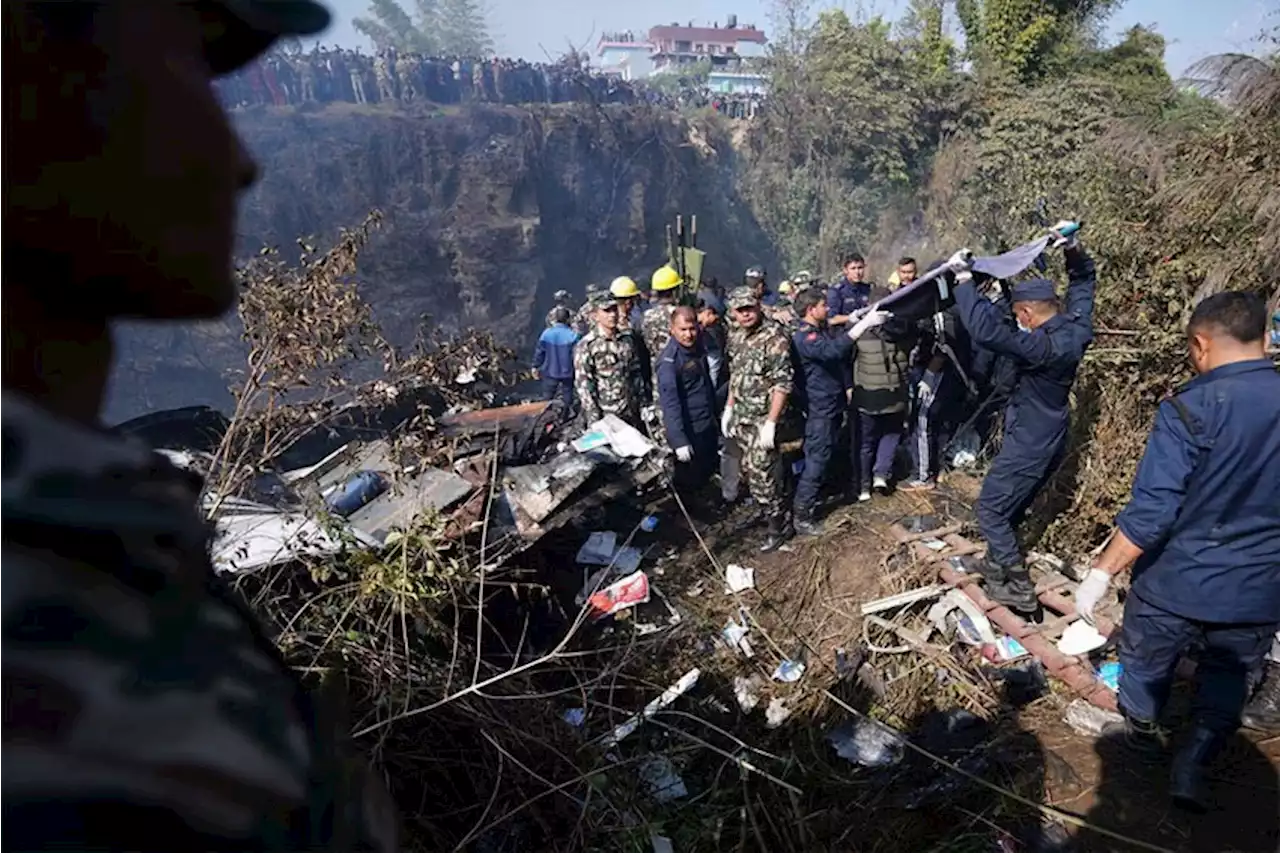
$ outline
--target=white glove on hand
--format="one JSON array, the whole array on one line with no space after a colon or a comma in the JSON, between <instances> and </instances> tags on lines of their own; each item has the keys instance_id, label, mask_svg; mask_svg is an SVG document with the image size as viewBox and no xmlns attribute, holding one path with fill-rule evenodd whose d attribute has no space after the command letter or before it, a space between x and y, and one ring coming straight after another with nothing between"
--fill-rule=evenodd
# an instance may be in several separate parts
<instances>
[{"instance_id":1,"label":"white glove on hand","mask_svg":"<svg viewBox=\"0 0 1280 853\"><path fill-rule=\"evenodd\" d=\"M722 415L720 427L722 435L726 438L732 438L731 425L734 405L730 404L726 406Z\"/></svg>"},{"instance_id":2,"label":"white glove on hand","mask_svg":"<svg viewBox=\"0 0 1280 853\"><path fill-rule=\"evenodd\" d=\"M973 254L971 250L967 249L961 249L951 256L947 263L947 267L955 272L958 283L963 283L972 280L972 272Z\"/></svg>"},{"instance_id":3,"label":"white glove on hand","mask_svg":"<svg viewBox=\"0 0 1280 853\"><path fill-rule=\"evenodd\" d=\"M1076 592L1074 600L1076 611L1087 624L1094 625L1094 610L1108 591L1112 579L1112 575L1100 569L1092 568L1086 575L1084 579L1079 585Z\"/></svg>"},{"instance_id":4,"label":"white glove on hand","mask_svg":"<svg viewBox=\"0 0 1280 853\"><path fill-rule=\"evenodd\" d=\"M775 445L776 422L767 420L760 425L757 440L757 446L763 450L772 450Z\"/></svg>"},{"instance_id":5,"label":"white glove on hand","mask_svg":"<svg viewBox=\"0 0 1280 853\"><path fill-rule=\"evenodd\" d=\"M927 409L931 403L933 398L933 388L925 381L921 381L917 387L917 398L919 409Z\"/></svg>"},{"instance_id":6,"label":"white glove on hand","mask_svg":"<svg viewBox=\"0 0 1280 853\"><path fill-rule=\"evenodd\" d=\"M679 462L686 463L690 462L693 457L693 450L691 446L683 446L675 449L675 454Z\"/></svg>"},{"instance_id":7,"label":"white glove on hand","mask_svg":"<svg viewBox=\"0 0 1280 853\"><path fill-rule=\"evenodd\" d=\"M1052 244L1053 248L1075 248L1078 244L1078 235L1079 229L1077 223L1070 220L1061 220L1050 229L1050 236L1053 237ZM1076 226L1075 231L1068 236L1063 236L1062 229Z\"/></svg>"},{"instance_id":8,"label":"white glove on hand","mask_svg":"<svg viewBox=\"0 0 1280 853\"><path fill-rule=\"evenodd\" d=\"M867 331L882 325L893 316L891 312L874 309L868 312L851 327L847 334L851 339L856 341Z\"/></svg>"}]
</instances>

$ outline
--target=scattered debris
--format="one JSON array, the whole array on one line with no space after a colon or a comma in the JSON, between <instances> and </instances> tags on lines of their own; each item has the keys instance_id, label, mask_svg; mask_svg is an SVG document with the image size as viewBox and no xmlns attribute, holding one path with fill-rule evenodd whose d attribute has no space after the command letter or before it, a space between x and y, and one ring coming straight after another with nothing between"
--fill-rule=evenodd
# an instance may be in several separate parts
<instances>
[{"instance_id":1,"label":"scattered debris","mask_svg":"<svg viewBox=\"0 0 1280 853\"><path fill-rule=\"evenodd\" d=\"M566 723L576 728L580 728L585 724L586 716L586 712L584 708L578 708L576 707L565 710L562 716Z\"/></svg>"},{"instance_id":2,"label":"scattered debris","mask_svg":"<svg viewBox=\"0 0 1280 853\"><path fill-rule=\"evenodd\" d=\"M641 571L636 571L590 596L587 603L593 612L592 619L598 619L613 615L621 611L650 601L650 586L647 576Z\"/></svg>"},{"instance_id":3,"label":"scattered debris","mask_svg":"<svg viewBox=\"0 0 1280 853\"><path fill-rule=\"evenodd\" d=\"M663 835L651 834L650 838L652 847L652 853L674 853L674 847L672 841Z\"/></svg>"},{"instance_id":4,"label":"scattered debris","mask_svg":"<svg viewBox=\"0 0 1280 853\"><path fill-rule=\"evenodd\" d=\"M725 643L729 648L737 651L747 658L753 658L754 652L747 637L749 627L731 618L722 631L721 635ZM744 618L743 623L747 622Z\"/></svg>"},{"instance_id":5,"label":"scattered debris","mask_svg":"<svg viewBox=\"0 0 1280 853\"><path fill-rule=\"evenodd\" d=\"M1073 623L1066 628L1057 644L1058 650L1067 655L1086 655L1106 645L1109 639L1104 636L1093 626L1083 620L1079 620Z\"/></svg>"},{"instance_id":6,"label":"scattered debris","mask_svg":"<svg viewBox=\"0 0 1280 853\"><path fill-rule=\"evenodd\" d=\"M1118 692L1119 685L1119 681L1123 671L1123 666L1117 661L1109 661L1101 664L1097 669L1097 678L1108 688L1114 692Z\"/></svg>"},{"instance_id":7,"label":"scattered debris","mask_svg":"<svg viewBox=\"0 0 1280 853\"><path fill-rule=\"evenodd\" d=\"M1082 699L1075 699L1068 705L1064 718L1065 722L1076 732L1087 736L1096 737L1100 735L1108 725L1123 723L1123 718L1119 713L1100 708Z\"/></svg>"},{"instance_id":8,"label":"scattered debris","mask_svg":"<svg viewBox=\"0 0 1280 853\"><path fill-rule=\"evenodd\" d=\"M784 683L793 683L799 681L805 671L806 667L804 663L799 661L787 659L782 661L775 670L773 674L773 679Z\"/></svg>"},{"instance_id":9,"label":"scattered debris","mask_svg":"<svg viewBox=\"0 0 1280 853\"><path fill-rule=\"evenodd\" d=\"M732 595L755 587L755 569L735 564L729 564L725 571L726 594Z\"/></svg>"},{"instance_id":10,"label":"scattered debris","mask_svg":"<svg viewBox=\"0 0 1280 853\"><path fill-rule=\"evenodd\" d=\"M926 617L936 631L943 636L948 638L953 637L969 645L980 646L996 643L997 638L989 621L978 605L961 589L953 589L930 608Z\"/></svg>"},{"instance_id":11,"label":"scattered debris","mask_svg":"<svg viewBox=\"0 0 1280 853\"><path fill-rule=\"evenodd\" d=\"M324 524L301 512L292 512L237 498L227 498L219 504L215 517L215 532L211 547L212 562L217 571L237 574L255 571L270 566L286 564L304 558L340 553L347 545L338 535L329 531ZM381 543L362 531L352 530L356 546L375 547Z\"/></svg>"},{"instance_id":12,"label":"scattered debris","mask_svg":"<svg viewBox=\"0 0 1280 853\"><path fill-rule=\"evenodd\" d=\"M766 724L767 728L774 729L778 728L790 717L793 712L782 697L773 697L766 709Z\"/></svg>"},{"instance_id":13,"label":"scattered debris","mask_svg":"<svg viewBox=\"0 0 1280 853\"><path fill-rule=\"evenodd\" d=\"M645 532L653 532L657 529L659 522L658 516L652 515L647 515L642 520L640 524L641 529Z\"/></svg>"},{"instance_id":14,"label":"scattered debris","mask_svg":"<svg viewBox=\"0 0 1280 853\"><path fill-rule=\"evenodd\" d=\"M985 658L994 662L1008 662L1029 655L1028 650L1016 638L1006 635L998 638L995 643L983 645L982 652Z\"/></svg>"},{"instance_id":15,"label":"scattered debris","mask_svg":"<svg viewBox=\"0 0 1280 853\"><path fill-rule=\"evenodd\" d=\"M688 792L686 785L669 758L661 755L650 755L637 765L637 774L657 803L664 803L687 796Z\"/></svg>"},{"instance_id":16,"label":"scattered debris","mask_svg":"<svg viewBox=\"0 0 1280 853\"><path fill-rule=\"evenodd\" d=\"M740 707L744 713L749 713L757 707L760 701L759 690L763 685L762 679L755 675L748 677L736 676L733 681L734 693Z\"/></svg>"},{"instance_id":17,"label":"scattered debris","mask_svg":"<svg viewBox=\"0 0 1280 853\"><path fill-rule=\"evenodd\" d=\"M612 531L595 531L590 534L579 550L575 559L580 564L609 566L617 547L617 533Z\"/></svg>"},{"instance_id":18,"label":"scattered debris","mask_svg":"<svg viewBox=\"0 0 1280 853\"><path fill-rule=\"evenodd\" d=\"M887 726L860 716L842 723L827 734L826 739L835 748L837 755L860 766L876 768L895 765L901 761L904 750L904 741L902 736Z\"/></svg>"},{"instance_id":19,"label":"scattered debris","mask_svg":"<svg viewBox=\"0 0 1280 853\"><path fill-rule=\"evenodd\" d=\"M860 609L863 615L878 613L937 597L951 589L947 584L935 584L930 586L908 591L883 598L863 603Z\"/></svg>"},{"instance_id":20,"label":"scattered debris","mask_svg":"<svg viewBox=\"0 0 1280 853\"><path fill-rule=\"evenodd\" d=\"M640 711L618 726L611 732L601 738L600 743L603 748L612 747L635 731L641 724L672 703L695 685L702 674L697 667L685 673L676 683L666 689L661 695L650 702Z\"/></svg>"}]
</instances>

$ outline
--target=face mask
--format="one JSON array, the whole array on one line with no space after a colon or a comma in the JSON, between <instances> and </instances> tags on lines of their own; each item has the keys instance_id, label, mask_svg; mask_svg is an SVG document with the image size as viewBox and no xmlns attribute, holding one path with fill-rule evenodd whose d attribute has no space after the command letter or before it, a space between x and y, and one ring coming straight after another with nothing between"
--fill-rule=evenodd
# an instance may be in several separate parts
<instances>
[{"instance_id":1,"label":"face mask","mask_svg":"<svg viewBox=\"0 0 1280 853\"><path fill-rule=\"evenodd\" d=\"M1024 333L1029 333L1033 330L1023 325L1020 321L1017 324L1019 330Z\"/></svg>"}]
</instances>

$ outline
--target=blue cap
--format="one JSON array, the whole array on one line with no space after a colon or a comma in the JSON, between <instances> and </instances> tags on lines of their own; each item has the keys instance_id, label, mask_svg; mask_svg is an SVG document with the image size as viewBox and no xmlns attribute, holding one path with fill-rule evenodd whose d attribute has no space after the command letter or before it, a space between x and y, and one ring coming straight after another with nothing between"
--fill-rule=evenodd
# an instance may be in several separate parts
<instances>
[{"instance_id":1,"label":"blue cap","mask_svg":"<svg viewBox=\"0 0 1280 853\"><path fill-rule=\"evenodd\" d=\"M1055 285L1050 281L1041 277L1015 283L1010 290L1010 297L1012 302L1027 301L1044 301L1056 299L1057 295Z\"/></svg>"}]
</instances>

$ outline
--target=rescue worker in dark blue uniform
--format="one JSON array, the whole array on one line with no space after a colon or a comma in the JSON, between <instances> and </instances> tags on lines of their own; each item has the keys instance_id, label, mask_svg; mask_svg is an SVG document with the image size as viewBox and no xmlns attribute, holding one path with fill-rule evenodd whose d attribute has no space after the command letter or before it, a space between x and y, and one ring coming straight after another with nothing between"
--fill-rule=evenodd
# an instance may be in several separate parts
<instances>
[{"instance_id":1,"label":"rescue worker in dark blue uniform","mask_svg":"<svg viewBox=\"0 0 1280 853\"><path fill-rule=\"evenodd\" d=\"M824 295L817 290L806 290L795 299L795 311L800 320L799 329L791 336L797 399L803 400L805 410L804 469L798 481L794 498L794 529L802 535L816 535L822 532L814 517L816 504L838 440L843 415L848 405L848 394L854 341L868 330L883 324L891 316L886 312L868 311L853 323L847 332L831 329L826 322L828 308Z\"/></svg>"},{"instance_id":2,"label":"rescue worker in dark blue uniform","mask_svg":"<svg viewBox=\"0 0 1280 853\"><path fill-rule=\"evenodd\" d=\"M1006 408L1002 446L982 485L976 509L980 530L987 544L987 555L981 569L989 598L1026 615L1038 612L1037 598L1015 532L1026 510L1062 459L1067 443L1070 390L1083 354L1092 340L1092 317L1096 286L1094 264L1073 237L1063 238L1069 282L1065 305L1061 309L1054 284L1043 278L1020 282L1011 287L1010 297L1017 322L1026 332L1008 327L999 309L976 289L968 267L968 250L957 253L949 263L958 272L955 296L959 317L973 342L1013 361L1018 381Z\"/></svg>"},{"instance_id":3,"label":"rescue worker in dark blue uniform","mask_svg":"<svg viewBox=\"0 0 1280 853\"><path fill-rule=\"evenodd\" d=\"M668 443L676 455L676 487L699 488L708 482L718 461L719 417L714 386L709 371L706 351L695 312L692 308L681 306L673 310L670 328L671 336L659 358L656 374L659 400L662 410L662 419Z\"/></svg>"},{"instance_id":4,"label":"rescue worker in dark blue uniform","mask_svg":"<svg viewBox=\"0 0 1280 853\"><path fill-rule=\"evenodd\" d=\"M1280 401L1280 375L1265 354L1266 308L1261 298L1249 293L1225 292L1204 299L1194 310L1188 328L1190 359L1198 376L1161 404L1133 485L1132 500L1117 517L1115 534L1076 592L1076 609L1089 621L1115 575L1133 566L1133 582L1125 603L1119 654L1123 669L1118 692L1127 743L1147 756L1163 750L1166 737L1159 724L1179 657L1194 644L1199 644L1193 703L1193 730L1172 764L1171 796L1178 805L1200 812L1207 808L1204 769L1240 724L1250 674L1260 667L1280 624Z\"/></svg>"},{"instance_id":5,"label":"rescue worker in dark blue uniform","mask_svg":"<svg viewBox=\"0 0 1280 853\"><path fill-rule=\"evenodd\" d=\"M854 314L868 305L871 288L871 284L865 281L866 265L864 257L860 253L852 252L845 255L842 265L842 277L828 289L826 300L829 326L844 326L854 321Z\"/></svg>"}]
</instances>

